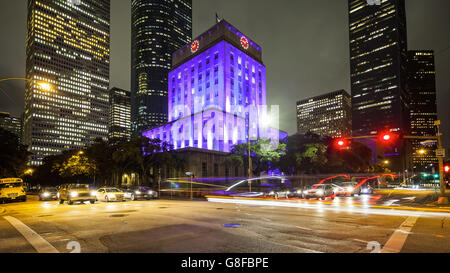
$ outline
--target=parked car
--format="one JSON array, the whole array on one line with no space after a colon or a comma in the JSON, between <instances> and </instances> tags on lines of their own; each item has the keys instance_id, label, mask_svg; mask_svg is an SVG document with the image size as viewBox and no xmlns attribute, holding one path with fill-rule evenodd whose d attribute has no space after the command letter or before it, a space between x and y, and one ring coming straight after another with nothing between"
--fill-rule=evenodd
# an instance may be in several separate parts
<instances>
[{"instance_id":1,"label":"parked car","mask_svg":"<svg viewBox=\"0 0 450 273\"><path fill-rule=\"evenodd\" d=\"M39 192L38 191L39 201L58 200L59 198L59 194L57 188L53 187L43 187L45 188L41 188Z\"/></svg>"},{"instance_id":2,"label":"parked car","mask_svg":"<svg viewBox=\"0 0 450 273\"><path fill-rule=\"evenodd\" d=\"M81 202L81 203L89 201L92 205L95 203L97 198L96 196L96 192L90 189L89 185L85 184L67 184L60 187L59 192L60 200L60 204L63 204L66 200L69 205L75 204L73 203L77 202Z\"/></svg>"},{"instance_id":3,"label":"parked car","mask_svg":"<svg viewBox=\"0 0 450 273\"><path fill-rule=\"evenodd\" d=\"M134 201L137 200L147 200L156 199L159 197L158 192L149 187L139 186L126 186L128 187L123 187L122 190L124 194L124 198Z\"/></svg>"},{"instance_id":4,"label":"parked car","mask_svg":"<svg viewBox=\"0 0 450 273\"><path fill-rule=\"evenodd\" d=\"M96 195L98 201L103 201L107 202L114 201L118 201L120 202L125 201L124 195L123 191L117 188L113 187L102 187L97 190Z\"/></svg>"},{"instance_id":5,"label":"parked car","mask_svg":"<svg viewBox=\"0 0 450 273\"><path fill-rule=\"evenodd\" d=\"M346 196L353 196L356 194L360 195L361 193L361 187L357 187L358 183L354 182L345 182L338 185L339 187L336 192L336 195L339 196L345 195Z\"/></svg>"},{"instance_id":6,"label":"parked car","mask_svg":"<svg viewBox=\"0 0 450 273\"><path fill-rule=\"evenodd\" d=\"M312 186L308 189L304 191L303 192L302 197L305 199L315 198L324 200L329 197L334 201L335 195L334 187L330 184L317 184Z\"/></svg>"}]
</instances>

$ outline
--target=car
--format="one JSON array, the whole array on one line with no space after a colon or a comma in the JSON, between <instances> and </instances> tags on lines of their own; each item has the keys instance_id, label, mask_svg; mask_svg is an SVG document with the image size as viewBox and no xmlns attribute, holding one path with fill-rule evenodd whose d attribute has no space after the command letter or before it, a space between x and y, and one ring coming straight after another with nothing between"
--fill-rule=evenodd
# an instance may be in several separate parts
<instances>
[{"instance_id":1,"label":"car","mask_svg":"<svg viewBox=\"0 0 450 273\"><path fill-rule=\"evenodd\" d=\"M288 198L302 198L303 192L303 188L301 187L295 187L291 189L288 194Z\"/></svg>"},{"instance_id":2,"label":"car","mask_svg":"<svg viewBox=\"0 0 450 273\"><path fill-rule=\"evenodd\" d=\"M339 184L337 189L336 192L336 196L343 196L341 195L349 196L353 196L356 194L361 195L361 187L358 187L356 182L344 182L340 184Z\"/></svg>"},{"instance_id":3,"label":"car","mask_svg":"<svg viewBox=\"0 0 450 273\"><path fill-rule=\"evenodd\" d=\"M83 203L88 201L92 204L96 203L97 198L96 196L96 192L90 189L90 186L87 184L67 184L60 187L59 192L60 200L60 204L64 204L66 201L69 205L73 205L75 202L79 202Z\"/></svg>"},{"instance_id":4,"label":"car","mask_svg":"<svg viewBox=\"0 0 450 273\"><path fill-rule=\"evenodd\" d=\"M117 188L113 187L101 187L103 188L99 188L96 192L96 196L98 201L106 201L104 202L118 201L120 202L125 201L124 195L123 191Z\"/></svg>"},{"instance_id":5,"label":"car","mask_svg":"<svg viewBox=\"0 0 450 273\"><path fill-rule=\"evenodd\" d=\"M308 189L303 191L302 196L305 199L315 198L324 200L328 197L334 200L335 196L334 187L330 184L315 184Z\"/></svg>"},{"instance_id":6,"label":"car","mask_svg":"<svg viewBox=\"0 0 450 273\"><path fill-rule=\"evenodd\" d=\"M58 190L54 187L44 187L43 189L42 187L38 193L39 201L57 200L59 199L59 195Z\"/></svg>"},{"instance_id":7,"label":"car","mask_svg":"<svg viewBox=\"0 0 450 273\"><path fill-rule=\"evenodd\" d=\"M282 188L284 187L280 188L267 189L263 194L264 197L274 198L278 199L279 198L290 198L290 197L292 190L291 188Z\"/></svg>"},{"instance_id":8,"label":"car","mask_svg":"<svg viewBox=\"0 0 450 273\"><path fill-rule=\"evenodd\" d=\"M369 185L365 186L363 186L361 190L361 194L372 194L374 193L374 189Z\"/></svg>"},{"instance_id":9,"label":"car","mask_svg":"<svg viewBox=\"0 0 450 273\"><path fill-rule=\"evenodd\" d=\"M124 198L134 201L137 200L146 200L157 199L159 196L158 192L149 187L141 186L126 186L121 189L122 190L124 194Z\"/></svg>"}]
</instances>

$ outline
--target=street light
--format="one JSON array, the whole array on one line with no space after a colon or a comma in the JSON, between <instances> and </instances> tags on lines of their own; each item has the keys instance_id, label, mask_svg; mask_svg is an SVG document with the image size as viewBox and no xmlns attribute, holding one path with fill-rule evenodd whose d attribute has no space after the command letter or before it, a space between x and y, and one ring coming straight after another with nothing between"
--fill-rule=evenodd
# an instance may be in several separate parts
<instances>
[{"instance_id":1,"label":"street light","mask_svg":"<svg viewBox=\"0 0 450 273\"><path fill-rule=\"evenodd\" d=\"M51 84L47 82L43 81L39 81L34 79L22 78L3 78L5 79L0 79L0 82L8 81L13 80L22 80L34 83L38 85L41 89L43 91L49 92L53 90L53 88Z\"/></svg>"},{"instance_id":2,"label":"street light","mask_svg":"<svg viewBox=\"0 0 450 273\"><path fill-rule=\"evenodd\" d=\"M422 155L426 154L426 150L422 149L417 151L418 153L418 154Z\"/></svg>"},{"instance_id":3,"label":"street light","mask_svg":"<svg viewBox=\"0 0 450 273\"><path fill-rule=\"evenodd\" d=\"M32 175L34 171L34 170L30 168L31 169L27 169L25 172L26 175Z\"/></svg>"}]
</instances>

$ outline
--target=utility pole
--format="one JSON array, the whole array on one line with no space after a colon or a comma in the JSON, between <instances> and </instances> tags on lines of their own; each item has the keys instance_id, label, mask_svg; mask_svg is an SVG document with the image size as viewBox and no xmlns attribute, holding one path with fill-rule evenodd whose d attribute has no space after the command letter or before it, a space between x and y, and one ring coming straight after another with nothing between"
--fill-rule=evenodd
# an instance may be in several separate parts
<instances>
[{"instance_id":1,"label":"utility pole","mask_svg":"<svg viewBox=\"0 0 450 273\"><path fill-rule=\"evenodd\" d=\"M445 151L442 146L442 134L440 131L440 122L439 120L435 122L437 129L438 149L436 154L438 158L439 162L439 168L440 188L440 197L438 201L438 204L448 204L448 198L446 195L446 186L444 180L444 166L443 162L445 155Z\"/></svg>"},{"instance_id":2,"label":"utility pole","mask_svg":"<svg viewBox=\"0 0 450 273\"><path fill-rule=\"evenodd\" d=\"M250 126L251 128L250 121L250 113L248 113L248 128L247 132L248 140L248 169L249 187L249 191L252 192L251 187L251 180L250 180L252 177L252 165L251 152L251 148L250 131Z\"/></svg>"}]
</instances>

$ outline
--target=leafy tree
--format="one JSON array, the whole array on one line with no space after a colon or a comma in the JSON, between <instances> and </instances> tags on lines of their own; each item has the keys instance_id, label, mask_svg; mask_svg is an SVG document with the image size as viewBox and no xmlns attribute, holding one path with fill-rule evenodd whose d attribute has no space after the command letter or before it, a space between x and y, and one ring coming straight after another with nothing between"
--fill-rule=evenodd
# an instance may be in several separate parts
<instances>
[{"instance_id":1,"label":"leafy tree","mask_svg":"<svg viewBox=\"0 0 450 273\"><path fill-rule=\"evenodd\" d=\"M250 151L252 163L252 171L254 174L258 174L262 172L271 170L275 166L277 161L279 160L286 149L286 145L283 143L275 144L274 145L270 139L258 139L258 140L250 144ZM233 146L231 153L228 157L226 161L227 164L233 166L244 166L248 167L248 146L247 142L242 144L238 144Z\"/></svg>"},{"instance_id":2,"label":"leafy tree","mask_svg":"<svg viewBox=\"0 0 450 273\"><path fill-rule=\"evenodd\" d=\"M59 173L62 177L67 178L71 178L78 177L76 178L86 177L90 177L94 175L96 168L95 163L84 155L75 155L71 157L61 165L57 163L54 167Z\"/></svg>"}]
</instances>

